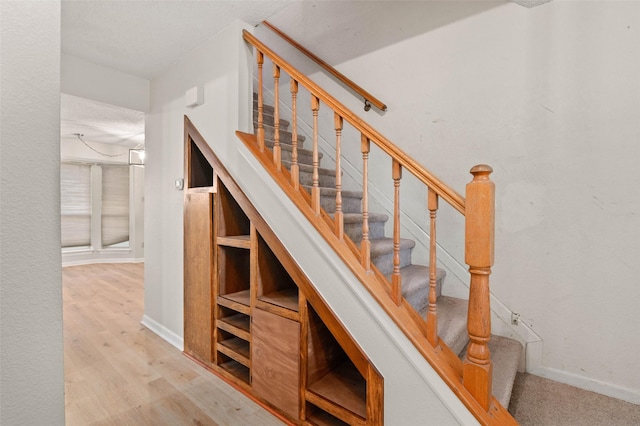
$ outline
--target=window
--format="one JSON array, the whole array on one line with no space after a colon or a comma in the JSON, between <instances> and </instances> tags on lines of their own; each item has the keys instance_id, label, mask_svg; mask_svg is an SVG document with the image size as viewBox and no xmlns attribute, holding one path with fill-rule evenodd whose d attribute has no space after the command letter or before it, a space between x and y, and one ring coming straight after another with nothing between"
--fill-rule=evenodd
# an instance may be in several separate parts
<instances>
[{"instance_id":1,"label":"window","mask_svg":"<svg viewBox=\"0 0 640 426\"><path fill-rule=\"evenodd\" d=\"M129 247L129 166L109 165L102 165L102 207L101 218L102 244L104 248L111 247Z\"/></svg>"},{"instance_id":2,"label":"window","mask_svg":"<svg viewBox=\"0 0 640 426\"><path fill-rule=\"evenodd\" d=\"M129 248L129 214L130 166L113 164L95 164L91 165L83 163L61 162L61 245L63 249L87 249L100 250L104 248Z\"/></svg>"},{"instance_id":3,"label":"window","mask_svg":"<svg viewBox=\"0 0 640 426\"><path fill-rule=\"evenodd\" d=\"M63 248L74 247L91 247L91 165L75 163L62 163L60 172L61 178L61 235Z\"/></svg>"}]
</instances>

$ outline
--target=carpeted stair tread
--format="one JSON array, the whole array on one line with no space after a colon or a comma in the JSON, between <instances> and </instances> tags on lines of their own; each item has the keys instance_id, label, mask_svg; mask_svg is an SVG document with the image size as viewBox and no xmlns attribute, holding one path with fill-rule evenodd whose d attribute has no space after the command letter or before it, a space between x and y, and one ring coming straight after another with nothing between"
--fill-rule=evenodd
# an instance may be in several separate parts
<instances>
[{"instance_id":1,"label":"carpeted stair tread","mask_svg":"<svg viewBox=\"0 0 640 426\"><path fill-rule=\"evenodd\" d=\"M318 167L319 187L335 187L335 170L322 168ZM299 169L299 183L303 186L311 186L313 183L313 166L308 164L298 163ZM289 171L291 168L291 161L287 161L283 160L282 163Z\"/></svg>"},{"instance_id":2,"label":"carpeted stair tread","mask_svg":"<svg viewBox=\"0 0 640 426\"><path fill-rule=\"evenodd\" d=\"M414 309L424 315L428 306L429 280L429 269L427 266L411 264L400 269L403 296ZM445 271L438 268L436 271L436 293L439 298L443 281L446 275ZM391 274L386 275L387 280L391 281Z\"/></svg>"},{"instance_id":3,"label":"carpeted stair tread","mask_svg":"<svg viewBox=\"0 0 640 426\"><path fill-rule=\"evenodd\" d=\"M370 241L370 251L371 261L383 275L390 275L393 270L393 238L381 238L379 239L374 239ZM399 267L403 268L411 264L411 251L415 245L415 241L408 239L400 239L400 262Z\"/></svg>"},{"instance_id":4,"label":"carpeted stair tread","mask_svg":"<svg viewBox=\"0 0 640 426\"><path fill-rule=\"evenodd\" d=\"M281 128L279 129L280 139L280 143L283 144L292 145L292 133L288 130ZM264 125L263 127L265 134L265 140L274 141L275 139L275 128L270 125ZM298 149L302 148L305 140L307 139L302 135L298 135ZM255 127L257 130L257 123Z\"/></svg>"},{"instance_id":5,"label":"carpeted stair tread","mask_svg":"<svg viewBox=\"0 0 640 426\"><path fill-rule=\"evenodd\" d=\"M402 283L403 294L410 294L423 289L426 294L427 302L428 304L429 280L429 268L426 266L413 264L401 269ZM436 294L438 298L441 293L441 284L447 274L443 269L437 268L436 271ZM418 312L422 309L416 309Z\"/></svg>"},{"instance_id":6,"label":"carpeted stair tread","mask_svg":"<svg viewBox=\"0 0 640 426\"><path fill-rule=\"evenodd\" d=\"M362 191L354 191L342 190L342 209L343 213L357 213L361 212L362 202ZM319 187L320 195L321 208L330 214L334 213L336 210L336 189L329 187ZM302 184L301 186L307 190L311 194L312 190L311 186Z\"/></svg>"},{"instance_id":7,"label":"carpeted stair tread","mask_svg":"<svg viewBox=\"0 0 640 426\"><path fill-rule=\"evenodd\" d=\"M393 238L384 238L376 239L370 241L371 247L371 257L393 252ZM406 239L400 238L400 249L412 249L415 245L415 241L410 239Z\"/></svg>"},{"instance_id":8,"label":"carpeted stair tread","mask_svg":"<svg viewBox=\"0 0 640 426\"><path fill-rule=\"evenodd\" d=\"M268 125L273 126L275 121L274 115L269 114L265 114L263 111L263 126ZM255 104L253 112L253 124L255 129L259 128L258 127L258 117L257 104ZM279 123L280 121L280 128L288 130L290 125L290 123L288 120L280 118Z\"/></svg>"},{"instance_id":9,"label":"carpeted stair tread","mask_svg":"<svg viewBox=\"0 0 640 426\"><path fill-rule=\"evenodd\" d=\"M468 342L467 325L467 318L468 302L467 300L445 296L439 296L437 303L437 320L438 324L437 329L440 337L451 349L455 353L459 354L464 350ZM426 316L426 310L420 312L421 316Z\"/></svg>"},{"instance_id":10,"label":"carpeted stair tread","mask_svg":"<svg viewBox=\"0 0 640 426\"><path fill-rule=\"evenodd\" d=\"M304 157L312 158L313 152L309 150L298 148L298 154L299 158ZM293 152L293 149L292 145L286 144L280 144L281 151ZM265 139L265 145L270 149L272 149L275 143L271 140ZM320 160L324 154L318 151L318 159Z\"/></svg>"},{"instance_id":11,"label":"carpeted stair tread","mask_svg":"<svg viewBox=\"0 0 640 426\"><path fill-rule=\"evenodd\" d=\"M516 340L496 335L492 335L488 344L493 366L492 391L493 396L506 408L508 408L517 373L519 363L522 352L522 345ZM466 347L459 356L464 362L468 347Z\"/></svg>"},{"instance_id":12,"label":"carpeted stair tread","mask_svg":"<svg viewBox=\"0 0 640 426\"><path fill-rule=\"evenodd\" d=\"M489 348L493 365L493 385L492 392L496 399L506 408L508 408L515 380L522 351L522 346L520 342L506 337L492 335L489 344Z\"/></svg>"},{"instance_id":13,"label":"carpeted stair tread","mask_svg":"<svg viewBox=\"0 0 640 426\"><path fill-rule=\"evenodd\" d=\"M363 220L362 213L344 213L344 217L343 221L344 225L344 231L353 242L359 243L362 239L362 226ZM369 240L384 238L384 226L389 217L385 214L381 213L369 213L368 224L369 222ZM333 213L329 216L334 217Z\"/></svg>"},{"instance_id":14,"label":"carpeted stair tread","mask_svg":"<svg viewBox=\"0 0 640 426\"><path fill-rule=\"evenodd\" d=\"M344 188L341 192L343 198L347 197L354 198L362 198L362 192L360 191L344 190ZM336 189L332 187L319 187L321 196L332 196L335 198L336 193ZM311 192L311 186L304 186Z\"/></svg>"},{"instance_id":15,"label":"carpeted stair tread","mask_svg":"<svg viewBox=\"0 0 640 426\"><path fill-rule=\"evenodd\" d=\"M274 114L274 110L275 110L273 106L265 103L263 102L263 115L269 115L273 116ZM258 103L257 94L254 93L253 106L254 111L257 111L258 107Z\"/></svg>"},{"instance_id":16,"label":"carpeted stair tread","mask_svg":"<svg viewBox=\"0 0 640 426\"><path fill-rule=\"evenodd\" d=\"M344 224L351 223L362 223L363 221L361 213L344 213L343 220ZM388 220L389 216L383 213L369 213L368 218L369 223L376 222L385 222Z\"/></svg>"},{"instance_id":17,"label":"carpeted stair tread","mask_svg":"<svg viewBox=\"0 0 640 426\"><path fill-rule=\"evenodd\" d=\"M336 172L335 169L328 169L319 167L317 172L321 175L326 175L335 177ZM304 164L299 163L298 165L301 172L304 171L304 172L313 173L313 167L312 165ZM283 159L282 164L288 169L290 169L292 163L289 161L284 161Z\"/></svg>"}]
</instances>

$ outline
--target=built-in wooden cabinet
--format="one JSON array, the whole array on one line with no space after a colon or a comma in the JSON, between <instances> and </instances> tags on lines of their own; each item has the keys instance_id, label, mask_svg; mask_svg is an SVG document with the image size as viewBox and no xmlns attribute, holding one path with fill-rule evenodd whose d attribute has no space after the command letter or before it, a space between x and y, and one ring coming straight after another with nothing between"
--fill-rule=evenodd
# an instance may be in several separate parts
<instances>
[{"instance_id":1,"label":"built-in wooden cabinet","mask_svg":"<svg viewBox=\"0 0 640 426\"><path fill-rule=\"evenodd\" d=\"M252 322L252 392L258 397L279 408L291 418L298 418L300 403L300 323L295 321L261 309L257 308L253 311Z\"/></svg>"},{"instance_id":2,"label":"built-in wooden cabinet","mask_svg":"<svg viewBox=\"0 0 640 426\"><path fill-rule=\"evenodd\" d=\"M281 417L297 424L337 425L346 424L382 424L382 378L320 297L285 249L197 133L186 119L185 201L184 318L185 353L213 372L228 380Z\"/></svg>"},{"instance_id":3,"label":"built-in wooden cabinet","mask_svg":"<svg viewBox=\"0 0 640 426\"><path fill-rule=\"evenodd\" d=\"M211 362L213 346L212 338L213 326L213 313L212 309L214 297L212 290L212 283L214 264L213 235L214 229L213 212L214 206L213 169L202 153L195 144L189 144L188 163L186 170L191 170L185 178L186 190L184 200L184 258L190 267L184 269L184 351L191 356L203 362Z\"/></svg>"}]
</instances>

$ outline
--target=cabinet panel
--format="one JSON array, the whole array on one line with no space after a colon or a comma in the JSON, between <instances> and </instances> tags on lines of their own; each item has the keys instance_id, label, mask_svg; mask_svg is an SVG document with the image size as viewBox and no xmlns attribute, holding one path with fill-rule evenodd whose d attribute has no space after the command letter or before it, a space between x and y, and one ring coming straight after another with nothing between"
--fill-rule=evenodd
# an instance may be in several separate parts
<instances>
[{"instance_id":1,"label":"cabinet panel","mask_svg":"<svg viewBox=\"0 0 640 426\"><path fill-rule=\"evenodd\" d=\"M191 193L185 195L184 226L184 351L202 361L211 362L212 358L212 338L213 328L212 305L212 266L213 262L212 233L212 218L213 198L211 193Z\"/></svg>"},{"instance_id":2,"label":"cabinet panel","mask_svg":"<svg viewBox=\"0 0 640 426\"><path fill-rule=\"evenodd\" d=\"M252 390L255 395L271 403L293 418L298 418L299 412L299 361L299 343L300 327L299 323L259 309L255 309L252 318L252 369Z\"/></svg>"}]
</instances>

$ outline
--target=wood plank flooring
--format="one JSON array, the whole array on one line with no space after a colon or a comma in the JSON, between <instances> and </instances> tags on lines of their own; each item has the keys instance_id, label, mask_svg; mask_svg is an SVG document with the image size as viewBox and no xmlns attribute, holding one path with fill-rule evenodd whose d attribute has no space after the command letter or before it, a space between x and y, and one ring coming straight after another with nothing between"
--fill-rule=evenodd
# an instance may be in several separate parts
<instances>
[{"instance_id":1,"label":"wood plank flooring","mask_svg":"<svg viewBox=\"0 0 640 426\"><path fill-rule=\"evenodd\" d=\"M264 425L282 425L282 422L220 379L188 359L178 350L140 324L143 313L143 264L96 264L63 268L64 345L66 422L67 426L84 425Z\"/></svg>"}]
</instances>

